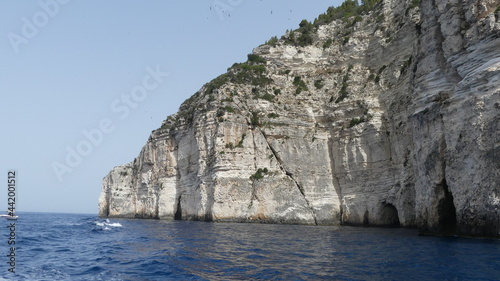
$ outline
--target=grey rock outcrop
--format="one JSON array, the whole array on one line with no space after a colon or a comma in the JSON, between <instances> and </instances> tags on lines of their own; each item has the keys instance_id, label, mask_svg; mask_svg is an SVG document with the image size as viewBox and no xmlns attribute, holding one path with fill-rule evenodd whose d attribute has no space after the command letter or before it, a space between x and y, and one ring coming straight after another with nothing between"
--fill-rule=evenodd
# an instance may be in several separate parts
<instances>
[{"instance_id":1,"label":"grey rock outcrop","mask_svg":"<svg viewBox=\"0 0 500 281\"><path fill-rule=\"evenodd\" d=\"M355 19L338 20L319 26L312 34L312 43L301 46L287 43L301 35L301 30L286 34L281 40L257 47L248 62L234 65L223 75L206 84L202 89L181 105L179 112L167 118L159 129L154 131L134 162L114 168L104 179L99 209L100 216L222 221L313 224L396 225L421 228L422 232L500 237L500 92L500 0L424 0L417 6L414 1L384 0L368 13Z\"/></svg>"}]
</instances>

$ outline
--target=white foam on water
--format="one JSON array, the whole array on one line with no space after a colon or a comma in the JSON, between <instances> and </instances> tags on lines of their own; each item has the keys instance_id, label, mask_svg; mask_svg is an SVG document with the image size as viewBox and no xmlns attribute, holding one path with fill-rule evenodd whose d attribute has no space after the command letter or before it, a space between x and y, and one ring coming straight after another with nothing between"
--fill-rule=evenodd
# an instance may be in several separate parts
<instances>
[{"instance_id":1,"label":"white foam on water","mask_svg":"<svg viewBox=\"0 0 500 281\"><path fill-rule=\"evenodd\" d=\"M96 221L94 222L96 226L100 227L105 230L109 230L111 226L112 227L121 227L123 226L119 223L118 222L114 223L110 222L107 218L105 222Z\"/></svg>"}]
</instances>

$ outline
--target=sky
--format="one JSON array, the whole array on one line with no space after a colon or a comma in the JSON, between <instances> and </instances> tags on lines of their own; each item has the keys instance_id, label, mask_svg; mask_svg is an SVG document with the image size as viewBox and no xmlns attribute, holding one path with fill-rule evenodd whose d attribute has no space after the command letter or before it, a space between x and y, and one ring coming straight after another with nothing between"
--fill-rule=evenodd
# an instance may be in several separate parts
<instances>
[{"instance_id":1,"label":"sky","mask_svg":"<svg viewBox=\"0 0 500 281\"><path fill-rule=\"evenodd\" d=\"M58 0L16 1L0 0L0 136L0 188L0 210L7 209L7 176L9 170L16 170L16 211L97 214L97 206L103 177L114 167L133 161L145 144L152 130L157 129L166 117L176 112L183 101L199 90L201 86L226 71L233 63L246 61L247 54L273 36L281 36L289 29L296 29L302 19L313 20L330 6L339 6L342 0L191 0L154 0L144 1L122 0Z\"/></svg>"}]
</instances>

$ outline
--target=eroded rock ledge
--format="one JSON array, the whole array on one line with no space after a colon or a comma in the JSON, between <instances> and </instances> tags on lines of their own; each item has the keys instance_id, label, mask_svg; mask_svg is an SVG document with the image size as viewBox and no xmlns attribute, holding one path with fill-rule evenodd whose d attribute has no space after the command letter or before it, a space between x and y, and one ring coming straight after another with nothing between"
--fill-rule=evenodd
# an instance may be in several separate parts
<instances>
[{"instance_id":1,"label":"eroded rock ledge","mask_svg":"<svg viewBox=\"0 0 500 281\"><path fill-rule=\"evenodd\" d=\"M236 64L225 74L208 83L189 99L153 133L134 162L114 168L104 179L99 209L100 216L196 220L312 224L383 225L417 227L426 233L500 237L500 18L499 0L423 0L417 5L411 0L384 0L361 17L334 21L320 26L311 34L312 44L290 45L291 37L301 36L301 30L286 34L283 38L257 48L246 63Z\"/></svg>"}]
</instances>

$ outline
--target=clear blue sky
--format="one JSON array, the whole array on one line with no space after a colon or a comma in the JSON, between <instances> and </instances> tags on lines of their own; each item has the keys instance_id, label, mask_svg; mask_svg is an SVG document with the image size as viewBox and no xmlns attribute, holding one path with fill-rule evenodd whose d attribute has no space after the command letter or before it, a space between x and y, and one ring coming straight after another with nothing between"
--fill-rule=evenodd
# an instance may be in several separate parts
<instances>
[{"instance_id":1,"label":"clear blue sky","mask_svg":"<svg viewBox=\"0 0 500 281\"><path fill-rule=\"evenodd\" d=\"M281 36L288 29L295 29L302 19L312 20L331 6L337 6L343 1L246 0L199 0L195 1L69 0L12 1L0 0L0 90L2 107L0 111L0 183L0 210L7 208L7 170L14 169L18 170L17 211L96 213L102 178L115 166L130 162L137 156L152 130L158 128L167 116L176 112L180 104L198 90L205 83L222 73L235 62L245 61L247 54L272 36Z\"/></svg>"}]
</instances>

